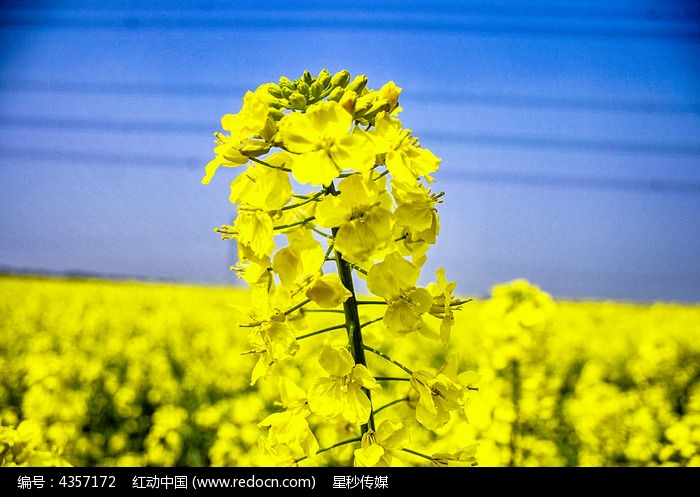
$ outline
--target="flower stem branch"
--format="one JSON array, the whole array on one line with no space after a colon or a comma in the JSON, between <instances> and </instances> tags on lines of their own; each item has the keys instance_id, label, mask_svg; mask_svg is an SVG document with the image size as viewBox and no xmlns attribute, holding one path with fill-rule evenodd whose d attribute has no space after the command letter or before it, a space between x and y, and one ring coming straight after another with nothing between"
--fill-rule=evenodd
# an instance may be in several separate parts
<instances>
[{"instance_id":1,"label":"flower stem branch","mask_svg":"<svg viewBox=\"0 0 700 497\"><path fill-rule=\"evenodd\" d=\"M273 229L275 230L279 230L291 228L296 226L303 225L315 219L315 217L311 216L299 221L283 225L274 226Z\"/></svg>"},{"instance_id":2,"label":"flower stem branch","mask_svg":"<svg viewBox=\"0 0 700 497\"><path fill-rule=\"evenodd\" d=\"M311 337L316 335L335 330L345 328L346 326L345 324L341 324L339 325L333 326L311 332L307 334L296 337L296 340L300 340L302 339Z\"/></svg>"},{"instance_id":3,"label":"flower stem branch","mask_svg":"<svg viewBox=\"0 0 700 497\"><path fill-rule=\"evenodd\" d=\"M411 449L405 448L400 449L403 451L414 455L428 460L435 463L435 459L432 457L417 451Z\"/></svg>"},{"instance_id":4,"label":"flower stem branch","mask_svg":"<svg viewBox=\"0 0 700 497\"><path fill-rule=\"evenodd\" d=\"M321 308L323 309L306 309L302 312L307 313L313 313L311 312L320 313L340 313L344 314L344 310L336 309L325 309Z\"/></svg>"},{"instance_id":5,"label":"flower stem branch","mask_svg":"<svg viewBox=\"0 0 700 497\"><path fill-rule=\"evenodd\" d=\"M383 410L396 404L408 401L410 399L407 397L402 397L404 398L397 399L389 402L376 409L374 412L375 415L382 411Z\"/></svg>"},{"instance_id":6,"label":"flower stem branch","mask_svg":"<svg viewBox=\"0 0 700 497\"><path fill-rule=\"evenodd\" d=\"M277 169L286 172L291 173L291 169L280 166L276 166L268 163L255 157L249 156L249 159L252 161L262 165L273 169Z\"/></svg>"},{"instance_id":7,"label":"flower stem branch","mask_svg":"<svg viewBox=\"0 0 700 497\"><path fill-rule=\"evenodd\" d=\"M413 371L384 353L364 344L364 349L377 355L397 366L411 376L413 375Z\"/></svg>"},{"instance_id":8,"label":"flower stem branch","mask_svg":"<svg viewBox=\"0 0 700 497\"><path fill-rule=\"evenodd\" d=\"M292 204L290 204L282 208L281 210L289 210L297 208L302 206L308 203L312 202L316 200L325 192L321 191L316 193L310 197L302 201Z\"/></svg>"},{"instance_id":9,"label":"flower stem branch","mask_svg":"<svg viewBox=\"0 0 700 497\"><path fill-rule=\"evenodd\" d=\"M361 327L363 328L370 325L383 320L383 317L378 317L380 318L373 319L362 323Z\"/></svg>"},{"instance_id":10,"label":"flower stem branch","mask_svg":"<svg viewBox=\"0 0 700 497\"><path fill-rule=\"evenodd\" d=\"M306 305L312 301L309 299L307 299L287 310L284 313L285 316L290 314Z\"/></svg>"},{"instance_id":11,"label":"flower stem branch","mask_svg":"<svg viewBox=\"0 0 700 497\"><path fill-rule=\"evenodd\" d=\"M347 444L353 443L361 441L361 437L356 437L354 438L345 440L334 444L330 446L319 449L316 453L317 455ZM308 458L308 456L304 456L294 460L295 464Z\"/></svg>"}]
</instances>

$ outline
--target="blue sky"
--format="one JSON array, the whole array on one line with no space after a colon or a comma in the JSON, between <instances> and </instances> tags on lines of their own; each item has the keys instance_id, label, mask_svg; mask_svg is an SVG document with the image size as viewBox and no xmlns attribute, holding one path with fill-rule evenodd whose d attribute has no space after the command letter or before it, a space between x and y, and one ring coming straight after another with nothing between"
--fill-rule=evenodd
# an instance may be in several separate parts
<instances>
[{"instance_id":1,"label":"blue sky","mask_svg":"<svg viewBox=\"0 0 700 497\"><path fill-rule=\"evenodd\" d=\"M429 253L423 279L432 281L434 269L444 266L462 294L487 295L494 284L524 277L556 297L700 302L700 8L693 1L518 1L446 2L175 2L3 2L0 11L0 269L74 271L207 284L238 284L228 267L236 260L234 244L220 240L212 228L232 221L233 207L228 201L228 186L233 175L219 174L209 186L200 184L204 164L213 157L213 132L219 130L221 115L239 111L244 91L280 77L298 78L304 70L366 74L373 89L392 79L401 87L402 122L443 161L434 189L445 191L439 240Z\"/></svg>"}]
</instances>

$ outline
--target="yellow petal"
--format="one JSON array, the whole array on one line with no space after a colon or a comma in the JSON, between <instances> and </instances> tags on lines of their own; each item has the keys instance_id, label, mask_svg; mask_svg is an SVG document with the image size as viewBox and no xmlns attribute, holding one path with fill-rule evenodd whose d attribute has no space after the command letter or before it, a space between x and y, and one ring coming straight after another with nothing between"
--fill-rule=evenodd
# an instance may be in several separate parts
<instances>
[{"instance_id":1,"label":"yellow petal","mask_svg":"<svg viewBox=\"0 0 700 497\"><path fill-rule=\"evenodd\" d=\"M383 262L374 265L369 271L367 281L368 289L374 294L383 297L388 300L392 300L398 297L403 290L407 290L415 285L420 275L420 270L407 260L397 253L392 253L387 255Z\"/></svg>"},{"instance_id":2,"label":"yellow petal","mask_svg":"<svg viewBox=\"0 0 700 497\"><path fill-rule=\"evenodd\" d=\"M352 134L347 135L336 142L336 146L331 149L331 156L338 167L342 170L348 170L353 169L359 172L368 172L375 164L375 149L373 141L367 136L365 132L358 130Z\"/></svg>"},{"instance_id":3,"label":"yellow petal","mask_svg":"<svg viewBox=\"0 0 700 497\"><path fill-rule=\"evenodd\" d=\"M308 152L295 158L292 168L292 174L299 183L320 186L328 186L341 172L324 150L317 150Z\"/></svg>"},{"instance_id":4,"label":"yellow petal","mask_svg":"<svg viewBox=\"0 0 700 497\"><path fill-rule=\"evenodd\" d=\"M355 385L348 388L346 395L343 398L343 407L341 413L344 419L353 424L366 424L369 419L371 411L371 403L365 392L361 390L359 386Z\"/></svg>"},{"instance_id":5,"label":"yellow petal","mask_svg":"<svg viewBox=\"0 0 700 497\"><path fill-rule=\"evenodd\" d=\"M307 153L318 149L320 145L319 141L318 132L311 123L306 115L297 112L284 115L279 123L279 132L280 138L286 149L294 153Z\"/></svg>"},{"instance_id":6,"label":"yellow petal","mask_svg":"<svg viewBox=\"0 0 700 497\"><path fill-rule=\"evenodd\" d=\"M306 296L322 308L334 308L340 305L350 297L352 293L344 287L337 273L329 273L315 279L306 292Z\"/></svg>"},{"instance_id":7,"label":"yellow petal","mask_svg":"<svg viewBox=\"0 0 700 497\"><path fill-rule=\"evenodd\" d=\"M354 460L354 466L359 467L373 467L378 466L385 453L384 448L377 444L371 444L371 445L357 449L354 452L355 459Z\"/></svg>"},{"instance_id":8,"label":"yellow petal","mask_svg":"<svg viewBox=\"0 0 700 497\"><path fill-rule=\"evenodd\" d=\"M337 416L341 411L343 407L341 384L336 380L329 378L321 378L308 390L308 401L310 410L318 415L330 417Z\"/></svg>"},{"instance_id":9,"label":"yellow petal","mask_svg":"<svg viewBox=\"0 0 700 497\"><path fill-rule=\"evenodd\" d=\"M326 228L330 228L337 227L349 220L352 214L352 206L339 195L327 195L317 204L315 213L318 226Z\"/></svg>"},{"instance_id":10,"label":"yellow petal","mask_svg":"<svg viewBox=\"0 0 700 497\"><path fill-rule=\"evenodd\" d=\"M319 361L322 367L332 376L342 377L351 373L355 362L352 356L346 347L340 347L324 346L321 351Z\"/></svg>"},{"instance_id":11,"label":"yellow petal","mask_svg":"<svg viewBox=\"0 0 700 497\"><path fill-rule=\"evenodd\" d=\"M340 103L332 101L322 101L307 108L306 116L312 128L319 135L331 138L340 138L350 133L352 121L352 116L344 109Z\"/></svg>"}]
</instances>

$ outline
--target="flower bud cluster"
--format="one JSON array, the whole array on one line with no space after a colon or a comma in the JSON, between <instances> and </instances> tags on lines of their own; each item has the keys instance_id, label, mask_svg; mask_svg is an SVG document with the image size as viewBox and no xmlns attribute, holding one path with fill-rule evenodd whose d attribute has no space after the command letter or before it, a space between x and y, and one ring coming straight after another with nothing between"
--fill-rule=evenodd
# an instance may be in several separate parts
<instances>
[{"instance_id":1,"label":"flower bud cluster","mask_svg":"<svg viewBox=\"0 0 700 497\"><path fill-rule=\"evenodd\" d=\"M304 312L312 308L330 311L343 308L348 339L345 346L319 346L321 367L328 373L304 390L285 383L284 413L275 413L260 425L269 427L270 450L278 450L280 445L309 458L319 449L307 419L311 415L363 426L364 437L357 461L387 461L384 452L377 458L378 446L367 438L402 430L398 423L374 427L371 393L382 388L367 368L352 277L365 279L369 291L385 305L382 321L389 336L399 337L416 332L448 345L455 311L466 301L454 297L455 283L446 280L443 268L437 271L437 281L424 287L418 285L420 271L439 232L438 206L444 193L433 193L429 186L441 160L422 146L398 118L400 89L392 80L377 90L369 89L366 75L353 76L345 70L332 74L324 68L315 77L308 71L294 81L285 77L246 93L240 112L222 117L222 132L215 133L215 158L207 164L202 183L208 183L220 166L241 168L230 188L230 199L238 211L232 224L216 228L223 238L237 242L238 260L233 268L250 287L254 307L245 310L251 350L259 359L252 373L251 383L274 375L277 364L294 358L300 347L297 332L304 328ZM459 383L457 374L436 376L422 370L405 379L422 401L417 403L417 421L433 430L448 422L450 411L462 411L473 381ZM336 271L328 271L327 263L335 261ZM444 402L442 390L451 398Z\"/></svg>"},{"instance_id":2,"label":"flower bud cluster","mask_svg":"<svg viewBox=\"0 0 700 497\"><path fill-rule=\"evenodd\" d=\"M305 71L301 77L293 81L285 77L281 77L278 84L268 83L265 87L270 96L267 100L270 107L269 115L273 120L278 121L284 116L285 111L304 111L310 106L322 100L338 102L351 114L356 121L365 125L372 124L377 115L381 112L394 112L398 107L398 98L401 90L392 82L387 83L378 91L373 91L367 88L368 77L364 75L358 75L353 78L347 70L341 70L332 75L327 69L323 69L314 77L309 71Z\"/></svg>"}]
</instances>

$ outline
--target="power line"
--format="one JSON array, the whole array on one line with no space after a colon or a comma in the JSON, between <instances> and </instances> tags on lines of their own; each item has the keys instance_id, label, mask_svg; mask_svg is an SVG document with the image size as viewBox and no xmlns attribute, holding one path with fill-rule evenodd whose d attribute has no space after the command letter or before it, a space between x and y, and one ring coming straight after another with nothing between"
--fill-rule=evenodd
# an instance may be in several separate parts
<instances>
[{"instance_id":1,"label":"power line","mask_svg":"<svg viewBox=\"0 0 700 497\"><path fill-rule=\"evenodd\" d=\"M304 30L389 31L472 34L485 36L574 37L652 39L663 39L692 42L700 42L700 32L692 22L689 27L665 27L630 26L625 24L585 25L578 20L564 24L538 24L539 18L535 17L517 22L477 21L470 16L447 15L437 18L425 15L407 16L398 12L391 15L366 15L360 19L352 15L336 16L321 15L311 12L299 14L295 12L281 11L272 15L256 12L237 12L234 19L228 20L219 16L178 14L165 16L161 12L151 16L136 12L110 12L110 16L91 11L89 15L49 15L33 12L29 14L19 11L0 11L0 28L6 29L119 30L131 31L156 30L239 31L243 30L268 31L291 30Z\"/></svg>"},{"instance_id":2,"label":"power line","mask_svg":"<svg viewBox=\"0 0 700 497\"><path fill-rule=\"evenodd\" d=\"M430 92L412 91L406 94L405 99L420 101L430 103L444 103L452 105L480 105L519 108L535 108L544 109L594 111L644 113L700 113L700 103L694 103L651 101L646 100L600 99L577 97L568 97L525 95L472 93L439 90Z\"/></svg>"},{"instance_id":3,"label":"power line","mask_svg":"<svg viewBox=\"0 0 700 497\"><path fill-rule=\"evenodd\" d=\"M126 83L84 81L77 82L49 80L0 80L0 90L12 92L45 92L54 93L112 95L179 96L185 96L190 97L197 96L221 98L239 95L241 100L245 92L255 88L236 85L193 84L151 83L146 82Z\"/></svg>"},{"instance_id":4,"label":"power line","mask_svg":"<svg viewBox=\"0 0 700 497\"><path fill-rule=\"evenodd\" d=\"M28 149L17 147L0 147L0 160L7 165L9 160L15 161L22 160L55 163L106 166L147 167L161 167L200 168L203 172L204 165L211 157L202 157L159 154L143 154L125 153L95 152L74 150L40 149Z\"/></svg>"},{"instance_id":5,"label":"power line","mask_svg":"<svg viewBox=\"0 0 700 497\"><path fill-rule=\"evenodd\" d=\"M700 155L700 144L639 142L573 138L494 134L454 133L433 130L421 132L419 138L423 141L450 143L467 146L568 150L599 153L637 153L661 155ZM47 129L79 131L125 133L187 133L200 134L217 132L220 127L201 122L189 122L166 120L124 120L36 117L0 116L0 127L12 128Z\"/></svg>"},{"instance_id":6,"label":"power line","mask_svg":"<svg viewBox=\"0 0 700 497\"><path fill-rule=\"evenodd\" d=\"M218 121L210 124L202 122L187 122L180 120L112 120L105 118L96 119L92 118L81 119L77 118L30 117L18 116L0 116L0 127L21 128L51 129L99 132L134 133L194 133L199 134L206 133L211 135L220 128Z\"/></svg>"},{"instance_id":7,"label":"power line","mask_svg":"<svg viewBox=\"0 0 700 497\"><path fill-rule=\"evenodd\" d=\"M659 193L700 194L700 181L676 181L668 179L635 179L527 173L480 171L470 170L463 168L449 168L443 167L435 174L440 179L464 182L501 184L527 186L544 186L558 188L619 190ZM0 152L0 164L6 167L21 161L45 162L59 164L136 167L174 167L204 170L204 165L211 157L201 157L159 154L107 153L101 152L66 150L30 149L15 147L1 147Z\"/></svg>"},{"instance_id":8,"label":"power line","mask_svg":"<svg viewBox=\"0 0 700 497\"><path fill-rule=\"evenodd\" d=\"M637 179L602 177L580 176L568 176L548 174L497 172L487 171L459 170L453 169L442 169L435 175L442 179L447 179L455 181L478 183L504 184L508 185L564 188L618 190L663 193L689 193L696 194L700 193L700 181L677 181L659 178L653 179Z\"/></svg>"},{"instance_id":9,"label":"power line","mask_svg":"<svg viewBox=\"0 0 700 497\"><path fill-rule=\"evenodd\" d=\"M672 155L700 155L700 144L637 142L618 141L608 140L556 137L484 134L475 134L425 131L420 134L421 142L426 140L465 145L488 146L512 148L539 148L565 150L577 150L585 152L607 153L612 152Z\"/></svg>"},{"instance_id":10,"label":"power line","mask_svg":"<svg viewBox=\"0 0 700 497\"><path fill-rule=\"evenodd\" d=\"M686 21L700 19L700 11L695 7L674 5L673 9L661 9L657 6L627 9L608 6L601 9L599 5L561 5L550 3L545 6L534 4L519 5L471 4L467 2L431 2L403 0L385 1L380 4L369 2L372 7L364 8L359 1L344 2L338 1L330 3L326 0L309 0L295 9L296 14L316 15L320 13L378 15L398 15L408 13L415 15L457 15L477 17L491 17L510 18L514 17L543 18L574 18L578 20L603 20L656 22L663 21ZM35 5L30 1L25 1L20 8L15 5L0 5L0 11L85 13L134 12L161 14L165 11L172 11L172 3L167 1L161 6L152 1L144 8L143 2L120 3L120 10L107 5L73 6L40 3ZM269 16L279 14L281 9L274 9L274 3L268 3L261 6L260 1L237 1L235 9L230 8L230 3L223 8L210 3L204 5L190 4L179 4L176 10L181 13L186 12L192 14L239 15L243 10Z\"/></svg>"},{"instance_id":11,"label":"power line","mask_svg":"<svg viewBox=\"0 0 700 497\"><path fill-rule=\"evenodd\" d=\"M402 93L402 101L415 101L431 103L444 103L452 105L478 105L525 108L562 109L592 111L651 113L700 113L700 103L689 102L655 101L632 99L598 99L578 97L472 93L450 90L414 91ZM52 81L46 80L0 80L0 90L5 92L28 93L44 92L89 95L184 96L189 97L242 98L245 92L254 88L237 85L151 83L145 82L133 83Z\"/></svg>"}]
</instances>

